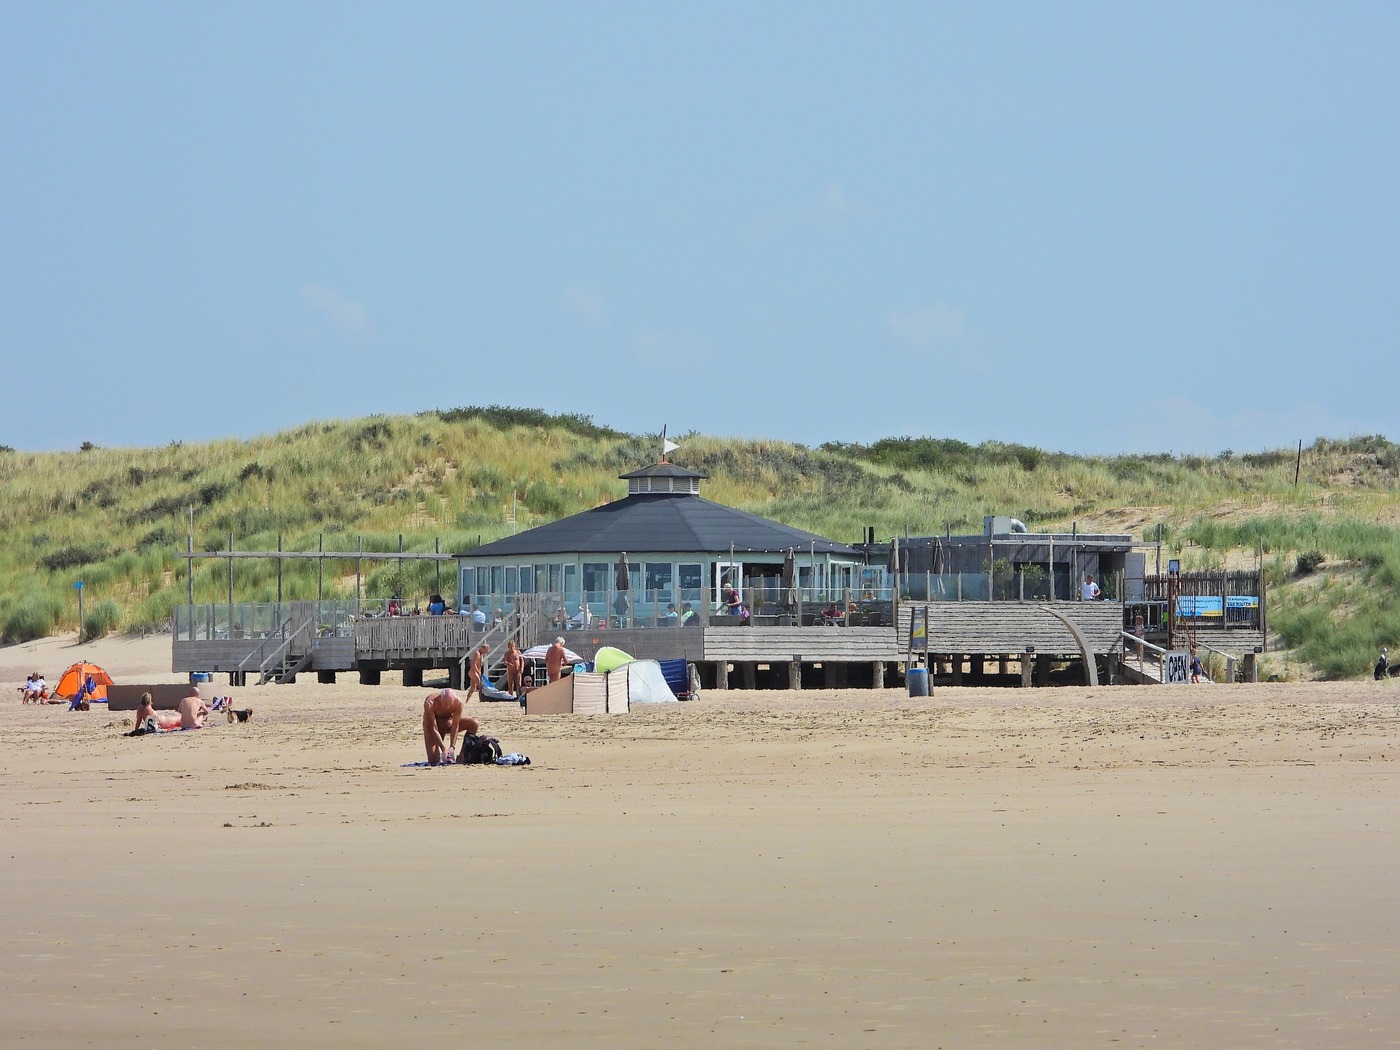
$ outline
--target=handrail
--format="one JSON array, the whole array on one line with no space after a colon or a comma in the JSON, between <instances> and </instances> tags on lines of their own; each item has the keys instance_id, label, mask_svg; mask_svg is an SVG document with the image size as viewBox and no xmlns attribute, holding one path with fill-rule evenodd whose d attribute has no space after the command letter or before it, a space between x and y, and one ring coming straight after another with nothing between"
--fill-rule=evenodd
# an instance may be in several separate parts
<instances>
[{"instance_id":1,"label":"handrail","mask_svg":"<svg viewBox=\"0 0 1400 1050\"><path fill-rule=\"evenodd\" d=\"M236 667L239 672L245 671L248 663L256 658L259 660L259 671L263 670L268 662L262 659L262 655L268 643L281 638L283 642L274 653L274 658L278 658L286 648L290 647L292 636L284 632L292 620L289 615L277 628L261 641L259 645L242 659Z\"/></svg>"},{"instance_id":2,"label":"handrail","mask_svg":"<svg viewBox=\"0 0 1400 1050\"><path fill-rule=\"evenodd\" d=\"M1158 646L1139 637L1126 630L1119 632L1125 640L1134 646L1153 651L1161 656L1165 656L1168 652L1165 648Z\"/></svg>"}]
</instances>

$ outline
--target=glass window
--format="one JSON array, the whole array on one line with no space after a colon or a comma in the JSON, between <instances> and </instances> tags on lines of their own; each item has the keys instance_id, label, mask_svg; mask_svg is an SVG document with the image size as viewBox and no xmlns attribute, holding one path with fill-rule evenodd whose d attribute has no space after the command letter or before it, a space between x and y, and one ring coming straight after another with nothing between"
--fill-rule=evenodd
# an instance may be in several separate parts
<instances>
[{"instance_id":1,"label":"glass window","mask_svg":"<svg viewBox=\"0 0 1400 1050\"><path fill-rule=\"evenodd\" d=\"M606 562L590 563L584 562L583 567L583 589L590 594L609 591L614 577L614 570L612 565Z\"/></svg>"},{"instance_id":2,"label":"glass window","mask_svg":"<svg viewBox=\"0 0 1400 1050\"><path fill-rule=\"evenodd\" d=\"M519 587L519 571L517 566L506 566L504 574L504 590L507 595L512 595L518 593Z\"/></svg>"},{"instance_id":3,"label":"glass window","mask_svg":"<svg viewBox=\"0 0 1400 1050\"><path fill-rule=\"evenodd\" d=\"M502 593L504 584L503 575L503 566L493 566L491 569L491 583L490 594L497 595Z\"/></svg>"},{"instance_id":4,"label":"glass window","mask_svg":"<svg viewBox=\"0 0 1400 1050\"><path fill-rule=\"evenodd\" d=\"M671 563L662 563L648 562L645 566L645 581L644 586L647 591L659 591L669 593L671 588L673 567Z\"/></svg>"},{"instance_id":5,"label":"glass window","mask_svg":"<svg viewBox=\"0 0 1400 1050\"><path fill-rule=\"evenodd\" d=\"M520 586L521 593L534 593L534 574L531 566L527 565L519 566Z\"/></svg>"}]
</instances>

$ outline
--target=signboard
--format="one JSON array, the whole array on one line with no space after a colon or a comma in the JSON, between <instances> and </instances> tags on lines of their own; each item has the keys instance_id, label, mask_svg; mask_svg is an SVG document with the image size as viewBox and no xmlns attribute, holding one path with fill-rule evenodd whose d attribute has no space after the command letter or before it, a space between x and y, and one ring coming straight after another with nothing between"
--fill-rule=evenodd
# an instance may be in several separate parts
<instances>
[{"instance_id":1,"label":"signboard","mask_svg":"<svg viewBox=\"0 0 1400 1050\"><path fill-rule=\"evenodd\" d=\"M1218 617L1223 616L1223 599L1219 596L1187 596L1177 596L1175 600L1176 615L1181 618L1195 618Z\"/></svg>"},{"instance_id":2,"label":"signboard","mask_svg":"<svg viewBox=\"0 0 1400 1050\"><path fill-rule=\"evenodd\" d=\"M1259 600L1258 596L1250 595L1227 595L1225 599L1225 605L1227 609L1257 609L1259 606Z\"/></svg>"},{"instance_id":3,"label":"signboard","mask_svg":"<svg viewBox=\"0 0 1400 1050\"><path fill-rule=\"evenodd\" d=\"M911 615L911 629L910 638L911 644L920 643L926 648L928 633L928 611L926 607L914 609Z\"/></svg>"},{"instance_id":4,"label":"signboard","mask_svg":"<svg viewBox=\"0 0 1400 1050\"><path fill-rule=\"evenodd\" d=\"M1183 651L1169 651L1165 657L1165 671L1164 684L1185 684L1189 682L1189 652Z\"/></svg>"}]
</instances>

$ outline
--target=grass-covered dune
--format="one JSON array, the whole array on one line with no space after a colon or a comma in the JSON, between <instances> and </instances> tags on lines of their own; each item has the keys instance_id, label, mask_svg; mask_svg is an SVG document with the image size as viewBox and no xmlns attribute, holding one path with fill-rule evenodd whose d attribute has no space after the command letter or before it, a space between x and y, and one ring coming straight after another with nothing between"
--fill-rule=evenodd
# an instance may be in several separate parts
<instances>
[{"instance_id":1,"label":"grass-covered dune","mask_svg":"<svg viewBox=\"0 0 1400 1050\"><path fill-rule=\"evenodd\" d=\"M616 475L656 460L660 439L600 427L587 417L490 406L314 423L254 440L52 453L0 452L0 633L7 644L78 626L74 581L84 581L86 632L160 627L187 595L183 550L192 520L197 548L265 549L314 550L323 537L326 549L398 549L459 551L509 533L512 508L522 529L617 498L626 492ZM1289 652L1272 656L1276 665L1336 679L1364 674L1381 644L1400 643L1400 448L1382 436L1315 441L1303 451L1296 485L1297 449L1205 457L1161 455L1079 456L990 441L977 446L941 438L889 438L867 445L831 444L815 448L774 440L735 440L684 435L674 461L709 475L705 496L849 543L873 525L878 536L980 530L984 514L1012 514L1036 530L1070 527L1155 537L1159 525L1185 568L1219 567L1263 555L1271 586L1270 629ZM431 565L382 563L369 571L368 595L426 594L434 578ZM271 600L277 591L272 563L237 563L234 583L240 600ZM225 563L196 561L196 601L219 601L228 593ZM314 562L284 564L284 597L315 597L317 584Z\"/></svg>"}]
</instances>

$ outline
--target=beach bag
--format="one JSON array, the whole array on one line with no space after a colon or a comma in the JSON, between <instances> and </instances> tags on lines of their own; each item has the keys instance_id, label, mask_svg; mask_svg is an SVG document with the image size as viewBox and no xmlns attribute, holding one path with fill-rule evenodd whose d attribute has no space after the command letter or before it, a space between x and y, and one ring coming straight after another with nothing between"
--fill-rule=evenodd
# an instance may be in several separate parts
<instances>
[{"instance_id":1,"label":"beach bag","mask_svg":"<svg viewBox=\"0 0 1400 1050\"><path fill-rule=\"evenodd\" d=\"M478 735L467 735L461 740L457 762L461 764L492 764L503 754L498 740L493 737Z\"/></svg>"}]
</instances>

